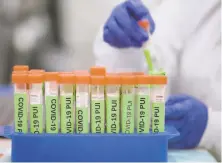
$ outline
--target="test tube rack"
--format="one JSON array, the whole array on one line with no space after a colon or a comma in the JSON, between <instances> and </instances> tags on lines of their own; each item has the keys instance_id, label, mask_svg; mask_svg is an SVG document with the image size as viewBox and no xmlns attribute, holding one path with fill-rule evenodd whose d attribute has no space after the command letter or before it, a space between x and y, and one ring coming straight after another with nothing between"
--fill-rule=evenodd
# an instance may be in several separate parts
<instances>
[{"instance_id":1,"label":"test tube rack","mask_svg":"<svg viewBox=\"0 0 222 163\"><path fill-rule=\"evenodd\" d=\"M153 133L151 129L150 132L141 134L136 131L129 134L121 132L115 133L91 133L81 134L77 133L65 134L60 132L55 134L50 133L46 133L36 134L29 132L25 133L15 132L14 127L7 127L6 129L8 134L4 134L12 139L12 161L15 162L85 162L167 162L168 140L179 135L174 127L170 126L163 126L164 130L163 132ZM93 75L104 75L104 69L100 69L99 71L97 70ZM25 71L23 68L23 70L19 69L19 71ZM81 71L82 74L86 72ZM28 130L30 131L30 127Z\"/></svg>"},{"instance_id":2,"label":"test tube rack","mask_svg":"<svg viewBox=\"0 0 222 163\"><path fill-rule=\"evenodd\" d=\"M115 134L63 134L29 134L14 133L12 127L7 127L7 132L6 137L11 138L12 142L12 153L11 158L12 162L168 162L168 140L175 137L179 135L178 131L174 127L170 126L166 126L165 132L156 134L152 133L144 134L139 134L135 132L134 134L121 134L123 133ZM0 129L1 132L1 126Z\"/></svg>"}]
</instances>

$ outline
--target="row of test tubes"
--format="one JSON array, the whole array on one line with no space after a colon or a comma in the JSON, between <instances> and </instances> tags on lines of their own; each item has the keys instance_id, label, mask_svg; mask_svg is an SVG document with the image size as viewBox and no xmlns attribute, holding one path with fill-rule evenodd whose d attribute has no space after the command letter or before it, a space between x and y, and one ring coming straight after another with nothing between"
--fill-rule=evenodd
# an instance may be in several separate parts
<instances>
[{"instance_id":1,"label":"row of test tubes","mask_svg":"<svg viewBox=\"0 0 222 163\"><path fill-rule=\"evenodd\" d=\"M20 133L31 133L36 134L47 133L52 134L61 133L65 134L74 133L124 133L129 134L136 133L147 133L151 132L155 133L164 132L165 128L165 91L168 78L164 75L146 75L143 73L106 73L106 69L102 67L93 67L88 71L60 72L46 72L43 70L29 70L28 66L17 65L13 67L12 78L12 82L14 85L14 124L15 132Z\"/></svg>"}]
</instances>

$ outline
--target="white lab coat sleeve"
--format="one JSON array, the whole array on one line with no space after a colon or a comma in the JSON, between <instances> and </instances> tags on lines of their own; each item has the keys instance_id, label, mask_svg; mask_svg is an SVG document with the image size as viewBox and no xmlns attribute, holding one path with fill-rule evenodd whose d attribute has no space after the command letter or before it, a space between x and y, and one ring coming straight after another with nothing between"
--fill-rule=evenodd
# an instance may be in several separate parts
<instances>
[{"instance_id":1,"label":"white lab coat sleeve","mask_svg":"<svg viewBox=\"0 0 222 163\"><path fill-rule=\"evenodd\" d=\"M221 111L215 111L210 108L208 110L208 122L207 126L203 135L200 143L199 146L201 148L207 149L212 155L216 157L217 161L221 162Z\"/></svg>"},{"instance_id":2,"label":"white lab coat sleeve","mask_svg":"<svg viewBox=\"0 0 222 163\"><path fill-rule=\"evenodd\" d=\"M127 48L121 49L113 47L103 41L103 28L100 28L100 30L95 40L93 49L94 53L95 61L95 65L99 66L103 66L106 67L108 73L109 72L148 72L147 67L145 63L145 58L143 54L142 49L138 48Z\"/></svg>"}]
</instances>

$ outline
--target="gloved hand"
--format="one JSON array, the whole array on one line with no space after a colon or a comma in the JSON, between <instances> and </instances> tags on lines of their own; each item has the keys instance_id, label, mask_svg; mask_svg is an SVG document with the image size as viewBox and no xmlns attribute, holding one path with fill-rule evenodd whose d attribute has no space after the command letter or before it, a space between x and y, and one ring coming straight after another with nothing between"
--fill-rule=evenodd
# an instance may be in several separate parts
<instances>
[{"instance_id":1,"label":"gloved hand","mask_svg":"<svg viewBox=\"0 0 222 163\"><path fill-rule=\"evenodd\" d=\"M169 141L169 148L176 149L184 149L195 148L199 143L205 130L207 124L208 118L208 111L206 106L201 102L193 97L186 95L174 95L176 96L172 96L167 100L166 105L166 124L171 125L172 125L180 132L180 136L174 138Z\"/></svg>"},{"instance_id":2,"label":"gloved hand","mask_svg":"<svg viewBox=\"0 0 222 163\"><path fill-rule=\"evenodd\" d=\"M142 0L128 0L115 7L107 21L104 26L104 30L103 37L104 41L112 46L119 48L123 48L136 47L138 48L142 46L144 42L146 42L149 38L148 39L148 34L143 28L138 25L138 21L143 20L148 20L150 25L150 31L151 35L154 32L155 28L155 24L148 10L141 1Z\"/></svg>"}]
</instances>

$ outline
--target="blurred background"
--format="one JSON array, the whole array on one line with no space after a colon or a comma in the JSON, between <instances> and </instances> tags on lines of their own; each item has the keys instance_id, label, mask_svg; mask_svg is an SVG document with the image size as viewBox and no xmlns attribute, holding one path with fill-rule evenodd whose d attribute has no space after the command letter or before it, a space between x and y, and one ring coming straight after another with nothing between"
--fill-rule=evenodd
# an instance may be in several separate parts
<instances>
[{"instance_id":1,"label":"blurred background","mask_svg":"<svg viewBox=\"0 0 222 163\"><path fill-rule=\"evenodd\" d=\"M28 65L32 68L40 68L49 71L69 71L79 69L87 69L94 64L93 53L93 42L97 34L99 29L108 17L114 6L124 0L111 0L113 1L95 0L92 1L88 0L0 0L0 84L6 84L10 82L11 69L14 64L24 64ZM158 5L160 0L156 0L155 2L149 5Z\"/></svg>"}]
</instances>

